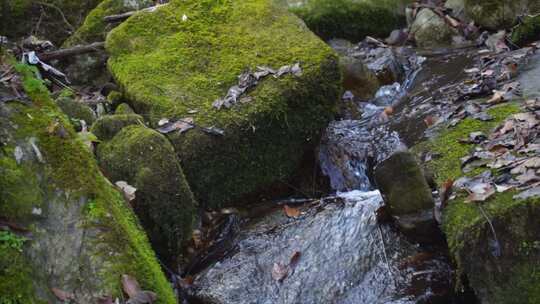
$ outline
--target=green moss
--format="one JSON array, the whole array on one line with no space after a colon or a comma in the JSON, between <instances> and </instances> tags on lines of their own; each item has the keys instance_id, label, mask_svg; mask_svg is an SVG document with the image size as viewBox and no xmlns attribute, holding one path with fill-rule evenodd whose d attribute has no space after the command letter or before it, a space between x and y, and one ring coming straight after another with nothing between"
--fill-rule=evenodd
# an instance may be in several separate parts
<instances>
[{"instance_id":1,"label":"green moss","mask_svg":"<svg viewBox=\"0 0 540 304\"><path fill-rule=\"evenodd\" d=\"M298 165L303 153L309 144L315 145L320 132L332 117L341 89L337 57L330 48L308 31L299 19L269 1L261 0L235 1L227 0L177 1L152 13L144 13L134 16L111 32L107 40L107 48L110 54L109 67L136 112L144 116L155 126L160 118L180 118L192 116L197 125L206 127L215 126L226 131L224 137L210 135L197 129L180 135L174 134L170 136L176 149L187 177L199 201L207 206L217 207L238 199L244 194L256 191L279 179L287 179ZM226 94L230 86L238 82L237 76L244 71L263 65L275 68L300 62L304 73L301 77L285 76L278 79L268 77L248 94L252 99L249 103L236 106L231 109L216 110L211 104ZM185 13L187 20L181 21Z\"/></svg>"},{"instance_id":2,"label":"green moss","mask_svg":"<svg viewBox=\"0 0 540 304\"><path fill-rule=\"evenodd\" d=\"M536 219L540 209L540 199L534 198L523 200L514 199L515 190L496 194L480 205L466 202L466 193L458 193L458 197L450 202L444 210L442 228L446 236L451 255L456 263L459 273L466 273L471 285L483 299L492 303L533 303L528 299L537 299L539 279L537 268L528 266L540 256L540 251L534 244L540 244L538 236L540 229ZM458 139L467 137L472 132L480 131L488 133L512 114L519 112L521 107L516 103L497 106L488 111L495 119L490 122L483 122L471 119L465 119L454 128L442 130L438 136L430 142L419 145L416 150L427 150L440 154L440 157L428 163L429 168L435 172L437 182L440 184L449 179L456 179L464 175L473 176L486 169L481 168L466 174L462 173L460 158L469 154L475 145L466 145L458 143ZM494 226L502 253L501 257L495 258L489 246L489 240L494 238L489 225L479 206L483 209Z\"/></svg>"},{"instance_id":3,"label":"green moss","mask_svg":"<svg viewBox=\"0 0 540 304\"><path fill-rule=\"evenodd\" d=\"M122 103L116 108L115 113L117 115L134 114L136 114L135 113L131 107L126 103Z\"/></svg>"},{"instance_id":4,"label":"green moss","mask_svg":"<svg viewBox=\"0 0 540 304\"><path fill-rule=\"evenodd\" d=\"M522 22L517 26L513 30L511 34L511 40L515 45L522 46L526 45L526 44L537 40L540 36L540 14L535 16L527 16L523 17Z\"/></svg>"},{"instance_id":5,"label":"green moss","mask_svg":"<svg viewBox=\"0 0 540 304\"><path fill-rule=\"evenodd\" d=\"M470 144L461 144L458 139L467 139L472 132L481 132L488 133L505 119L512 114L518 113L520 109L518 103L511 103L491 108L488 112L493 118L493 121L485 122L469 118L460 122L458 126L452 128L444 127L434 140L426 142L416 147L415 150L419 151L423 150L432 152L438 157L426 165L435 173L436 181L440 184L449 179L456 179L464 175L461 169L461 162L460 158L469 155L474 146ZM474 170L466 175L472 176L478 174L478 170Z\"/></svg>"},{"instance_id":6,"label":"green moss","mask_svg":"<svg viewBox=\"0 0 540 304\"><path fill-rule=\"evenodd\" d=\"M0 157L0 213L3 217L23 219L30 215L34 207L38 208L42 199L42 193L36 176L32 169L27 166L19 166L13 158L9 157ZM16 204L11 203L16 201Z\"/></svg>"},{"instance_id":7,"label":"green moss","mask_svg":"<svg viewBox=\"0 0 540 304\"><path fill-rule=\"evenodd\" d=\"M135 114L121 114L119 115L106 115L101 117L93 124L91 128L91 132L97 136L97 138L104 141L112 139L113 137L125 127L132 125L144 125L144 121L142 116Z\"/></svg>"},{"instance_id":8,"label":"green moss","mask_svg":"<svg viewBox=\"0 0 540 304\"><path fill-rule=\"evenodd\" d=\"M174 294L161 270L154 253L150 247L147 238L132 211L124 201L121 194L102 176L92 155L78 139L73 128L51 98L46 88L34 75L35 69L21 65L16 68L23 77L23 85L26 93L32 100L33 106L28 106L17 103L9 103L13 110L12 120L17 124L15 137L18 141L32 137L37 139L36 144L43 155L44 161L39 170L43 171L42 182L46 187L42 189L48 193L68 192L69 201L88 197L87 203L92 212L86 212L87 227L100 231L99 236L90 241L95 242L91 248L93 255L90 262L99 265L99 284L113 296L122 297L120 278L122 274L129 274L137 278L143 289L154 291L159 295L159 303L177 303ZM5 272L8 280L0 279L0 287L16 283L18 292L14 295L23 299L21 303L35 303L28 299L34 293L28 289L33 285L25 274L26 269L31 268L29 260L16 263L19 256L1 251L0 262L9 261L10 265ZM0 168L10 170L15 166L12 161L2 160ZM7 204L19 204L15 201L8 201ZM19 186L17 180L8 179ZM13 186L9 185L8 191L12 191ZM42 265L32 265L38 268Z\"/></svg>"},{"instance_id":9,"label":"green moss","mask_svg":"<svg viewBox=\"0 0 540 304\"><path fill-rule=\"evenodd\" d=\"M137 188L136 197L134 208L147 232L156 250L161 257L171 262L181 253L184 242L190 238L195 211L195 202L191 191L186 181L173 147L165 136L151 129L140 126L130 126L125 128L111 140L100 145L97 153L100 165L113 181L123 180Z\"/></svg>"},{"instance_id":10,"label":"green moss","mask_svg":"<svg viewBox=\"0 0 540 304\"><path fill-rule=\"evenodd\" d=\"M346 0L311 0L306 5L290 9L302 19L303 19L308 27L323 39L342 38L354 41L360 41L368 35L379 37L385 37L393 30L405 24L405 20L403 16L397 14L393 6L397 6L397 1L389 1L394 5L389 5L388 1L368 1Z\"/></svg>"},{"instance_id":11,"label":"green moss","mask_svg":"<svg viewBox=\"0 0 540 304\"><path fill-rule=\"evenodd\" d=\"M24 240L8 232L0 232L0 304L30 304L45 303L44 301L40 301L36 298L32 280L32 270L29 266L28 262L22 251L22 247L18 245L25 241ZM13 246L8 243L17 242L17 246ZM7 235L11 235L8 237L2 237Z\"/></svg>"},{"instance_id":12,"label":"green moss","mask_svg":"<svg viewBox=\"0 0 540 304\"><path fill-rule=\"evenodd\" d=\"M85 44L98 41L104 41L108 31L113 27L105 22L103 18L110 15L118 14L150 6L153 2L149 0L136 0L132 1L118 0L103 0L98 6L89 13L81 26L64 44L65 47L81 44Z\"/></svg>"}]
</instances>

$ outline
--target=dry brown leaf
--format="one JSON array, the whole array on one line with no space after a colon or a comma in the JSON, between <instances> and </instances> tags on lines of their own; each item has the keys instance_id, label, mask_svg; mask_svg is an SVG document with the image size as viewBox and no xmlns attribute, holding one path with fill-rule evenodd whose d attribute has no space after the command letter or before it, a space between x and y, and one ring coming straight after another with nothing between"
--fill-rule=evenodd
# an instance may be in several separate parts
<instances>
[{"instance_id":1,"label":"dry brown leaf","mask_svg":"<svg viewBox=\"0 0 540 304\"><path fill-rule=\"evenodd\" d=\"M430 127L437 123L439 120L439 118L434 116L428 116L424 119L424 123L425 123L427 127Z\"/></svg>"},{"instance_id":2,"label":"dry brown leaf","mask_svg":"<svg viewBox=\"0 0 540 304\"><path fill-rule=\"evenodd\" d=\"M389 106L387 106L386 108L385 106L384 113L388 116L389 116L393 114L394 112L394 111L393 107Z\"/></svg>"},{"instance_id":3,"label":"dry brown leaf","mask_svg":"<svg viewBox=\"0 0 540 304\"><path fill-rule=\"evenodd\" d=\"M131 275L123 274L121 280L122 286L124 291L129 298L133 298L134 297L139 293L142 291L138 282L134 277L130 276Z\"/></svg>"},{"instance_id":4,"label":"dry brown leaf","mask_svg":"<svg viewBox=\"0 0 540 304\"><path fill-rule=\"evenodd\" d=\"M285 214L289 217L295 218L299 217L301 213L299 209L297 208L287 206L289 205L284 205L284 210Z\"/></svg>"},{"instance_id":5,"label":"dry brown leaf","mask_svg":"<svg viewBox=\"0 0 540 304\"><path fill-rule=\"evenodd\" d=\"M51 290L57 299L58 299L63 302L67 301L72 300L74 299L74 295L71 293L64 291L60 289L52 287Z\"/></svg>"},{"instance_id":6,"label":"dry brown leaf","mask_svg":"<svg viewBox=\"0 0 540 304\"><path fill-rule=\"evenodd\" d=\"M288 273L289 270L287 266L283 265L280 263L275 263L273 264L272 273L272 278L277 281L280 282L281 282L287 277Z\"/></svg>"},{"instance_id":7,"label":"dry brown leaf","mask_svg":"<svg viewBox=\"0 0 540 304\"><path fill-rule=\"evenodd\" d=\"M446 206L452 192L453 185L454 183L453 179L449 179L443 183L441 189L440 193L441 201L441 207L443 210Z\"/></svg>"},{"instance_id":8,"label":"dry brown leaf","mask_svg":"<svg viewBox=\"0 0 540 304\"><path fill-rule=\"evenodd\" d=\"M299 251L295 251L292 255L290 259L289 265L292 267L294 267L298 262L300 258L301 254Z\"/></svg>"}]
</instances>

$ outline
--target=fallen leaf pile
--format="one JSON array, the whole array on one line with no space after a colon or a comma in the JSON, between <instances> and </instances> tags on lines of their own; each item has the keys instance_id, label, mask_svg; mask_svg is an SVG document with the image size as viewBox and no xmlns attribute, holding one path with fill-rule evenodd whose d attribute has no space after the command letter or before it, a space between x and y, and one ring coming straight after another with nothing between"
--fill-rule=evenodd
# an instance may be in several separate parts
<instances>
[{"instance_id":1,"label":"fallen leaf pile","mask_svg":"<svg viewBox=\"0 0 540 304\"><path fill-rule=\"evenodd\" d=\"M496 193L505 192L512 189L521 192L513 197L517 199L523 199L535 196L540 196L540 134L539 130L540 122L540 113L537 109L538 100L528 100L523 104L528 111L512 115L499 125L487 136L477 132L470 134L468 143L478 144L470 154L462 159L462 170L466 173L479 168L486 168L485 172L472 178L468 177L463 177L455 181L453 186L458 189L466 191L468 195L466 200L470 202L484 202Z\"/></svg>"}]
</instances>

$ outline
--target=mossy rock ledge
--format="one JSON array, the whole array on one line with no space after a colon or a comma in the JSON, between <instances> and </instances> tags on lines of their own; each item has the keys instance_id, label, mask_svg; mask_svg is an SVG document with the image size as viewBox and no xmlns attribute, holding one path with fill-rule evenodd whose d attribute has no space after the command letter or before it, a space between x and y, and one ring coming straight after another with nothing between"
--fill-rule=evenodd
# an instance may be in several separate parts
<instances>
[{"instance_id":1,"label":"mossy rock ledge","mask_svg":"<svg viewBox=\"0 0 540 304\"><path fill-rule=\"evenodd\" d=\"M173 147L166 137L156 131L139 125L125 127L110 141L100 144L97 151L98 161L102 169L113 182L120 181L126 181L137 189L136 197L132 204L158 255L164 261L173 265L179 262L178 258L182 250L182 245L190 237L195 214L195 201L192 193L186 181Z\"/></svg>"},{"instance_id":2,"label":"mossy rock ledge","mask_svg":"<svg viewBox=\"0 0 540 304\"><path fill-rule=\"evenodd\" d=\"M443 222L442 229L445 234L451 255L458 269L457 275L466 275L469 284L474 290L482 303L520 303L531 304L540 302L540 224L538 220L540 213L540 198L514 199L515 191L496 194L480 205L492 223L498 242L498 246L489 223L476 204L466 202L463 193L449 203L443 212ZM452 128L442 128L437 137L416 147L417 151L430 151L440 157L426 164L434 173L439 186L449 179L456 179L462 176L474 176L482 172L481 168L465 174L461 171L461 159L474 149L474 145L458 143L458 139L466 137L469 133L479 131L488 133L510 115L520 111L519 105L511 103L492 108L487 112L495 119L487 123L468 118Z\"/></svg>"},{"instance_id":3,"label":"mossy rock ledge","mask_svg":"<svg viewBox=\"0 0 540 304\"><path fill-rule=\"evenodd\" d=\"M153 12L144 12L133 16L110 33L107 39L106 48L110 55L109 68L136 112L144 117L154 128L161 118L177 119L191 117L197 126L218 128L224 130L224 136L209 134L198 128L182 133L175 132L169 134L190 185L198 201L206 207L218 207L237 202L245 195L259 192L273 183L287 180L299 165L302 156L318 143L321 132L335 114L337 101L341 93L341 75L336 54L305 27L303 22L272 1L260 0L223 0L175 0ZM231 86L237 84L239 74L249 69L255 71L258 65L275 68L300 63L302 76L285 75L278 78L266 77L245 95L250 102L237 104L230 108L217 109L212 105L216 99L224 97Z\"/></svg>"},{"instance_id":4,"label":"mossy rock ledge","mask_svg":"<svg viewBox=\"0 0 540 304\"><path fill-rule=\"evenodd\" d=\"M51 98L45 86L33 75L36 70L25 66L16 66L23 76L24 90L32 101L7 101L0 104L0 213L3 221L9 222L10 232L1 231L0 246L0 303L58 303L52 290L56 289L73 294L73 302L85 304L99 303L102 296L122 297L121 275L127 274L137 279L143 289L157 292L159 303L176 304L174 294L136 217L120 193L101 174L93 156L75 132L68 119ZM0 95L5 93L9 96L10 89L0 87Z\"/></svg>"}]
</instances>

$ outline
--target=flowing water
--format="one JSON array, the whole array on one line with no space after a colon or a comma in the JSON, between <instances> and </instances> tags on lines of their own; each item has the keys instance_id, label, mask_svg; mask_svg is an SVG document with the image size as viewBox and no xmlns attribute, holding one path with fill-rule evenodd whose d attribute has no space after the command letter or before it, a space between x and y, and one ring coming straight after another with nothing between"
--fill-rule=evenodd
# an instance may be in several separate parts
<instances>
[{"instance_id":1,"label":"flowing water","mask_svg":"<svg viewBox=\"0 0 540 304\"><path fill-rule=\"evenodd\" d=\"M320 165L337 194L334 199L312 203L301 207L302 214L297 218L288 218L280 206L262 217L245 220L239 232L230 243L229 253L196 276L194 298L201 303L368 303L372 304L439 303L452 303L453 273L442 249L427 249L411 243L390 225L378 223L376 213L384 202L371 181L371 172L374 166L393 152L405 148L405 143L417 142L423 135L422 117L429 114L431 110L425 106L426 100L433 98L435 89L449 85L466 77L461 71L472 61L466 55L457 54L453 56L431 56L422 64L412 69L404 67L407 72L404 82L381 88L376 96L387 95L396 109L395 119L380 122L376 120L384 109L371 103L358 103L364 113L359 120L342 120L333 122L329 125L319 150Z\"/></svg>"}]
</instances>

